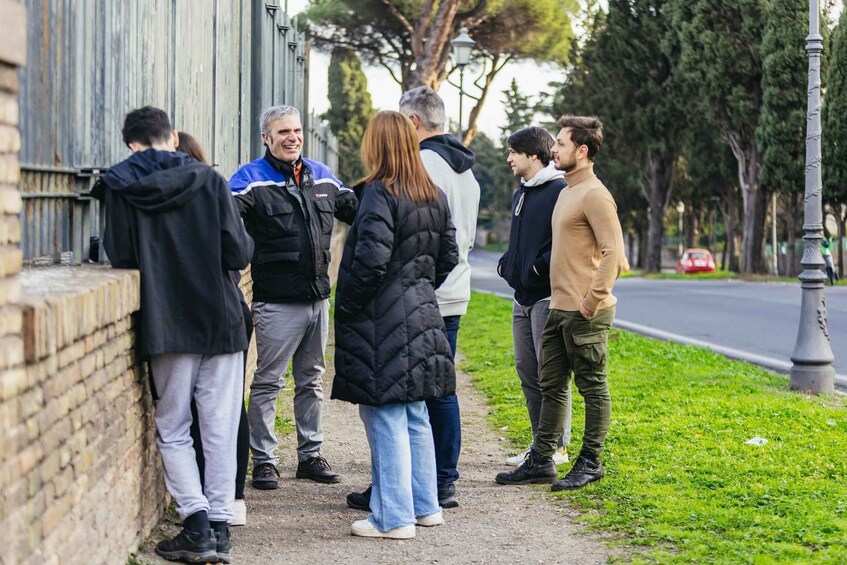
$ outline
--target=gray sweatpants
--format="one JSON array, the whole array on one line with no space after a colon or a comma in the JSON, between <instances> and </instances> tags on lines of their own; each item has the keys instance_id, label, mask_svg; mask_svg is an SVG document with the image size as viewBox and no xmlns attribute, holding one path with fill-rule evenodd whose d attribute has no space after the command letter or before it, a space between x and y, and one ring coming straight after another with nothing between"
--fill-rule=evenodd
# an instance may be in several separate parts
<instances>
[{"instance_id":1,"label":"gray sweatpants","mask_svg":"<svg viewBox=\"0 0 847 565\"><path fill-rule=\"evenodd\" d=\"M512 324L515 361L516 370L518 374L525 399L534 439L537 435L541 411L542 395L539 383L542 349L542 334L547 321L550 301L542 300L530 306L526 307L514 302ZM566 446L570 444L572 409L570 395L568 400L563 434L559 441L559 447Z\"/></svg>"},{"instance_id":2,"label":"gray sweatpants","mask_svg":"<svg viewBox=\"0 0 847 565\"><path fill-rule=\"evenodd\" d=\"M211 521L226 521L233 517L231 507L235 496L236 446L243 382L243 352L210 356L195 354L173 353L151 356L150 364L158 398L156 405L155 420L157 428L156 440L164 463L166 487L174 499L181 520L199 511L206 510ZM205 460L204 488L201 484L190 428L192 422L191 405L192 397L196 404Z\"/></svg>"},{"instance_id":3,"label":"gray sweatpants","mask_svg":"<svg viewBox=\"0 0 847 565\"><path fill-rule=\"evenodd\" d=\"M289 363L293 358L294 400L293 405L298 442L297 452L300 462L319 455L323 439L321 419L323 401L322 376L325 370L324 356L328 334L329 300L320 300L315 302L295 303L274 303L254 302L252 309L257 347L257 368L251 385L248 412L250 443L254 464L270 462L276 465L280 461L276 451L279 444L274 429L278 393L285 385L284 377Z\"/></svg>"}]
</instances>

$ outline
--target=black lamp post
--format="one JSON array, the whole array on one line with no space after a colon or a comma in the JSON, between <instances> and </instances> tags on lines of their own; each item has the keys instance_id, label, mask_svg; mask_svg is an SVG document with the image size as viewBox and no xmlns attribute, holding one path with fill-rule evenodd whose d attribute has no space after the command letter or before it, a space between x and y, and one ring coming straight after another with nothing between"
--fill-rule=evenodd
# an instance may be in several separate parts
<instances>
[{"instance_id":1,"label":"black lamp post","mask_svg":"<svg viewBox=\"0 0 847 565\"><path fill-rule=\"evenodd\" d=\"M463 133L462 129L463 109L463 98L464 94L463 87L463 80L464 68L470 62L472 51L475 45L475 41L469 36L467 28L462 27L459 31L459 35L452 40L454 64L460 69L459 96L459 140L462 141Z\"/></svg>"}]
</instances>

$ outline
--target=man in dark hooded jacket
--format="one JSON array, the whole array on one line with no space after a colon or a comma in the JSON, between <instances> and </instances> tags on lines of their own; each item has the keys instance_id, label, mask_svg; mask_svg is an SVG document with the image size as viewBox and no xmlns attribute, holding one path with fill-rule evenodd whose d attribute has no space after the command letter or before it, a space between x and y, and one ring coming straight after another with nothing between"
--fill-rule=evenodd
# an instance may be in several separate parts
<instances>
[{"instance_id":1,"label":"man in dark hooded jacket","mask_svg":"<svg viewBox=\"0 0 847 565\"><path fill-rule=\"evenodd\" d=\"M123 140L134 154L108 171L104 178L106 214L104 245L113 267L138 269L141 275L140 354L149 361L158 401L156 407L157 442L165 468L166 486L173 497L184 528L177 537L161 542L155 550L166 559L228 563L231 544L227 523L232 516L236 467L235 449L243 380L242 352L247 348L239 291L228 272L246 267L254 246L240 219L225 180L207 165L175 151L176 135L165 112L149 106L129 112L123 127ZM205 469L205 487L201 483L189 429L192 419L190 407L192 398L196 402L206 461L216 462Z\"/></svg>"}]
</instances>

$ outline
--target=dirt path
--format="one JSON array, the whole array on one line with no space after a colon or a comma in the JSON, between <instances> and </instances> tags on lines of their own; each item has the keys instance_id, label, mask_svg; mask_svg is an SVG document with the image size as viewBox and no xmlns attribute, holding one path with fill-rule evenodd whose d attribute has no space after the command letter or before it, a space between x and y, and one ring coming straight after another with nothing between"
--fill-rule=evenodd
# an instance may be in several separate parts
<instances>
[{"instance_id":1,"label":"dirt path","mask_svg":"<svg viewBox=\"0 0 847 565\"><path fill-rule=\"evenodd\" d=\"M460 507L445 511L446 525L433 528L418 528L416 538L408 541L363 539L349 535L349 524L367 514L346 507L345 495L353 490L363 490L370 481L369 450L357 408L345 402L327 400L324 409L325 442L323 454L344 479L339 485L323 485L293 478L296 467L293 432L283 440L280 488L275 491L258 491L247 485L248 525L233 529L233 562L238 564L381 563L397 564L406 563L478 564L483 563L578 563L582 565L605 562L614 551L572 523L573 512L562 503L547 499L541 487L505 487L496 485L493 480L496 473L507 468L501 462L509 455L485 418L488 411L484 401L465 375L460 375L458 385L463 421L463 446L460 464L461 479L456 483ZM167 519L146 543L138 560L145 563L164 563L151 551L155 542L178 531L178 527ZM327 398L332 374L331 367L324 384Z\"/></svg>"}]
</instances>

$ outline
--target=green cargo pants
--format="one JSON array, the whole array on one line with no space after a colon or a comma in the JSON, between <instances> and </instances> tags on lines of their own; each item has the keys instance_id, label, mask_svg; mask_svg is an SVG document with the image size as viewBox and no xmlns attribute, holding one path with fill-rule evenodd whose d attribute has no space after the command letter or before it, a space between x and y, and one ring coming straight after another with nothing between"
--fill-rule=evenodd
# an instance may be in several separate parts
<instances>
[{"instance_id":1,"label":"green cargo pants","mask_svg":"<svg viewBox=\"0 0 847 565\"><path fill-rule=\"evenodd\" d=\"M611 402L606 376L607 333L614 320L615 307L598 311L591 320L587 320L577 311L566 311L550 309L542 340L542 363L539 382L542 394L542 402L538 433L533 447L541 455L552 456L557 448L557 443L562 434L569 395L569 381L573 372L575 385L585 400L585 428L581 452L599 456L603 449L610 422Z\"/></svg>"}]
</instances>

